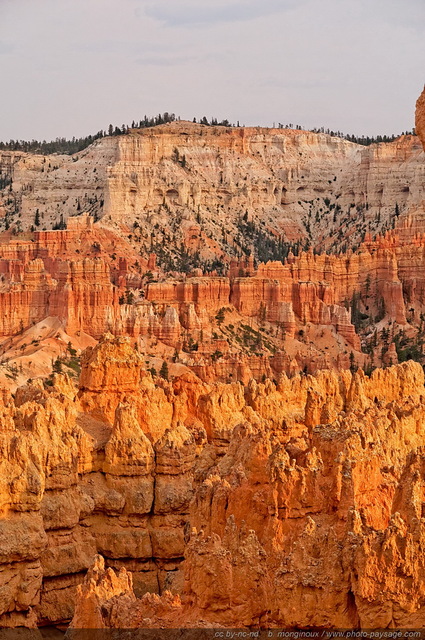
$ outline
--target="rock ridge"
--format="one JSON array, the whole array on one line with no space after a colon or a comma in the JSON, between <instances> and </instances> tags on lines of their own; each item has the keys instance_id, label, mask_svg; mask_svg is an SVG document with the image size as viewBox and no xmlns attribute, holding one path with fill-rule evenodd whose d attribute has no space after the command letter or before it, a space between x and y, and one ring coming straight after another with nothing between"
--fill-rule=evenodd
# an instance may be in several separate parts
<instances>
[{"instance_id":1,"label":"rock ridge","mask_svg":"<svg viewBox=\"0 0 425 640\"><path fill-rule=\"evenodd\" d=\"M251 625L268 623L287 626L373 624L420 624L423 578L419 558L403 547L395 556L385 549L398 547L400 536L408 536L410 551L422 545L420 465L424 417L424 376L422 367L413 361L373 372L370 378L362 373L324 371L261 383L206 384L191 373L155 384L138 354L125 339L107 335L84 355L80 390L65 375L57 375L50 387L34 381L3 401L0 440L2 535L0 542L0 569L5 579L1 602L0 624L5 627L63 623L72 619L76 597L75 627L115 626L127 619L129 627L165 624ZM96 554L101 554L88 578L83 579ZM240 589L237 585L248 563L251 567ZM376 571L377 558L382 558L387 571ZM309 608L300 604L310 597Z\"/></svg>"}]
</instances>

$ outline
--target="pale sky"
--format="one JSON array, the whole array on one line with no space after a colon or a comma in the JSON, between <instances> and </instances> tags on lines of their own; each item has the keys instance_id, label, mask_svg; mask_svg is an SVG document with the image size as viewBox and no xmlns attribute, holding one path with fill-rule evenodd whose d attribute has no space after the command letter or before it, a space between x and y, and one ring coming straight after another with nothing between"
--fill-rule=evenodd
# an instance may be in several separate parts
<instances>
[{"instance_id":1,"label":"pale sky","mask_svg":"<svg viewBox=\"0 0 425 640\"><path fill-rule=\"evenodd\" d=\"M169 110L186 119L215 116L248 125L299 124L309 128L322 126L362 135L399 133L413 127L415 102L425 83L425 0L0 0L0 75L1 81L0 140L82 136L109 127Z\"/></svg>"}]
</instances>

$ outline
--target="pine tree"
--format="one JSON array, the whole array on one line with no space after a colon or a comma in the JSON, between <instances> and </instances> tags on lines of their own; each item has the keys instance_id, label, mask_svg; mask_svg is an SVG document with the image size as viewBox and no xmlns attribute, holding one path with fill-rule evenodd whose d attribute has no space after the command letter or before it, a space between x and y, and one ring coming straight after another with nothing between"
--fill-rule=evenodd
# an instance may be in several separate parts
<instances>
[{"instance_id":1,"label":"pine tree","mask_svg":"<svg viewBox=\"0 0 425 640\"><path fill-rule=\"evenodd\" d=\"M53 363L53 371L56 373L62 373L62 363L59 357L57 357L55 361Z\"/></svg>"},{"instance_id":2,"label":"pine tree","mask_svg":"<svg viewBox=\"0 0 425 640\"><path fill-rule=\"evenodd\" d=\"M225 315L224 308L221 308L218 312L216 316L216 320L220 326L223 322L225 318Z\"/></svg>"},{"instance_id":3,"label":"pine tree","mask_svg":"<svg viewBox=\"0 0 425 640\"><path fill-rule=\"evenodd\" d=\"M169 374L168 365L166 361L164 360L160 370L159 374L163 379L168 380L169 378Z\"/></svg>"}]
</instances>

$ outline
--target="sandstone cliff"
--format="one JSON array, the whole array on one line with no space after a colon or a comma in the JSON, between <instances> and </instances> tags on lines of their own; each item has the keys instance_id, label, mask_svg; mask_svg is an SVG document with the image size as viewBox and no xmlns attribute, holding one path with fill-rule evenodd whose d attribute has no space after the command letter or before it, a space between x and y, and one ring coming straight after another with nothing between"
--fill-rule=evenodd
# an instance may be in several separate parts
<instances>
[{"instance_id":1,"label":"sandstone cliff","mask_svg":"<svg viewBox=\"0 0 425 640\"><path fill-rule=\"evenodd\" d=\"M0 246L0 333L6 376L16 377L13 367L23 368L20 381L46 374L46 368L34 369L34 362L44 360L37 347L54 337L62 336L80 349L81 334L97 339L106 331L135 338L143 355L157 368L156 357L177 361L179 365L193 370L205 380L238 381L248 382L250 378L276 377L283 372L290 374L302 370L310 372L325 368L348 368L352 357L357 365L370 367L396 363L399 355L404 359L409 352L422 359L421 336L425 302L424 246L425 214L419 207L412 215L403 217L396 229L374 239L368 233L358 250L337 256L303 251L297 256L290 253L285 261L261 263L256 268L252 259L231 262L226 276L176 274L172 280L155 270L154 254L144 258L135 253L129 241L86 216L71 219L67 230L36 232L25 242L16 240ZM64 347L58 343L55 355L61 355ZM46 335L46 326L58 328ZM397 349L390 345L389 337L397 343Z\"/></svg>"},{"instance_id":2,"label":"sandstone cliff","mask_svg":"<svg viewBox=\"0 0 425 640\"><path fill-rule=\"evenodd\" d=\"M159 597L149 594L136 599L129 574L122 570L117 578L99 559L77 591L77 605L72 628L214 626L343 627L423 627L424 577L420 551L423 544L421 470L424 400L423 369L412 362L373 373L370 379L361 373L338 376L325 371L314 377L282 379L279 385L251 383L242 395L234 386L218 387L199 399L197 415L208 436L193 462L193 496L188 517L189 526L184 536L184 583Z\"/></svg>"},{"instance_id":3,"label":"sandstone cliff","mask_svg":"<svg viewBox=\"0 0 425 640\"><path fill-rule=\"evenodd\" d=\"M418 99L416 105L416 111L415 126L416 132L425 148L425 88L421 95Z\"/></svg>"},{"instance_id":4,"label":"sandstone cliff","mask_svg":"<svg viewBox=\"0 0 425 640\"><path fill-rule=\"evenodd\" d=\"M63 374L55 377L51 388L35 382L3 397L0 462L2 468L0 561L2 586L0 625L11 626L60 623L71 619L76 596L75 626L137 626L187 624L330 626L422 625L423 575L420 561L422 497L420 460L424 419L424 384L422 367L412 362L374 372L371 377L325 371L312 376L281 377L278 383L206 384L191 374L154 384L138 353L131 350L127 341L107 336L84 356L80 391ZM96 553L102 554L107 567L121 572L118 580L109 569L104 580L101 562L83 585L84 576Z\"/></svg>"}]
</instances>

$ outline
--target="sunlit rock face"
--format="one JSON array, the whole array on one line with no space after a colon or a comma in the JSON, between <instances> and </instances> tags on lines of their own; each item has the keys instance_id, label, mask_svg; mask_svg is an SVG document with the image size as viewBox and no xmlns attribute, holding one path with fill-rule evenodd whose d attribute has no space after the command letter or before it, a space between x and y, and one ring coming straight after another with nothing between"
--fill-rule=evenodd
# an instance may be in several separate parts
<instances>
[{"instance_id":1,"label":"sunlit rock face","mask_svg":"<svg viewBox=\"0 0 425 640\"><path fill-rule=\"evenodd\" d=\"M2 174L15 176L8 193L16 195L25 229L32 225L35 206L47 226L16 238L4 235L0 247L0 337L32 336L14 350L35 350L40 340L30 329L47 329L43 339L72 351L66 340L86 336L79 379L60 374L19 383L17 371L12 394L4 388L0 395L0 628L71 624L73 629L215 627L418 628L425 627L424 512L425 391L423 366L413 361L396 364L399 352L392 343L384 353L383 330L413 338L422 331L425 306L425 214L423 208L423 154L418 137L404 136L393 143L363 147L329 136L300 131L207 127L181 122L100 141L74 158L55 156L55 163L26 154L0 152ZM308 237L324 249L335 228L348 251L338 254L290 251L284 263L234 259L224 251L233 245L241 222L261 224L292 239ZM165 272L132 234L140 223L146 233L168 229L166 240L226 262L226 274ZM375 369L370 376L350 365L366 363L357 330L369 317L371 332L380 325L374 348L388 367ZM175 367L173 375L157 376L146 359L158 355ZM417 132L424 142L425 94L417 102ZM69 217L67 229L50 230L59 215ZM95 216L76 215L83 201ZM0 213L10 216L5 192ZM374 235L395 219L396 228ZM185 363L175 363L184 351Z\"/></svg>"},{"instance_id":2,"label":"sunlit rock face","mask_svg":"<svg viewBox=\"0 0 425 640\"><path fill-rule=\"evenodd\" d=\"M415 125L416 134L418 135L425 149L425 87L421 95L418 99L416 104Z\"/></svg>"},{"instance_id":3,"label":"sunlit rock face","mask_svg":"<svg viewBox=\"0 0 425 640\"><path fill-rule=\"evenodd\" d=\"M28 231L37 220L37 230L47 229L84 211L114 228L139 226L142 243L180 243L205 258L220 258L223 252L235 255L239 246L238 238L247 222L286 241L307 240L323 249L358 244L366 232L379 233L393 223L396 202L399 211L407 213L418 205L425 196L422 176L423 154L419 138L405 134L393 142L362 146L337 137L301 130L206 126L187 122L175 122L148 129L134 130L127 135L103 138L74 156L40 156L17 152L0 152L0 171L6 181L11 180L0 193L0 229L6 215L9 223ZM246 238L244 244L252 245L252 239Z\"/></svg>"},{"instance_id":4,"label":"sunlit rock face","mask_svg":"<svg viewBox=\"0 0 425 640\"><path fill-rule=\"evenodd\" d=\"M0 614L1 626L25 626L68 622L75 613L74 626L157 625L199 625L199 621L232 626L269 623L284 626L422 626L424 579L420 550L423 540L422 514L421 455L425 421L424 376L421 365L409 361L371 374L328 371L244 385L203 382L192 374L154 382L127 340L107 335L84 355L79 389L65 375L56 375L50 387L36 381L2 397L0 443L1 505L0 570L4 578ZM96 554L102 555L86 578Z\"/></svg>"},{"instance_id":5,"label":"sunlit rock face","mask_svg":"<svg viewBox=\"0 0 425 640\"><path fill-rule=\"evenodd\" d=\"M160 596L151 594L136 599L129 572L123 570L116 576L99 557L78 590L72 628L112 627L245 626L372 628L376 627L424 627L425 575L421 561L425 532L422 522L422 450L425 404L422 367L411 362L374 372L369 379L361 372L341 375L325 371L316 375L283 379L277 387L269 381L264 384L250 383L242 396L235 385L219 385L200 397L197 414L207 437L195 452L187 428L163 438L157 451L167 451L166 462L170 480L161 489L160 504L164 504L167 489L170 503L179 497L184 476L194 492L183 537L184 559L181 582Z\"/></svg>"}]
</instances>

